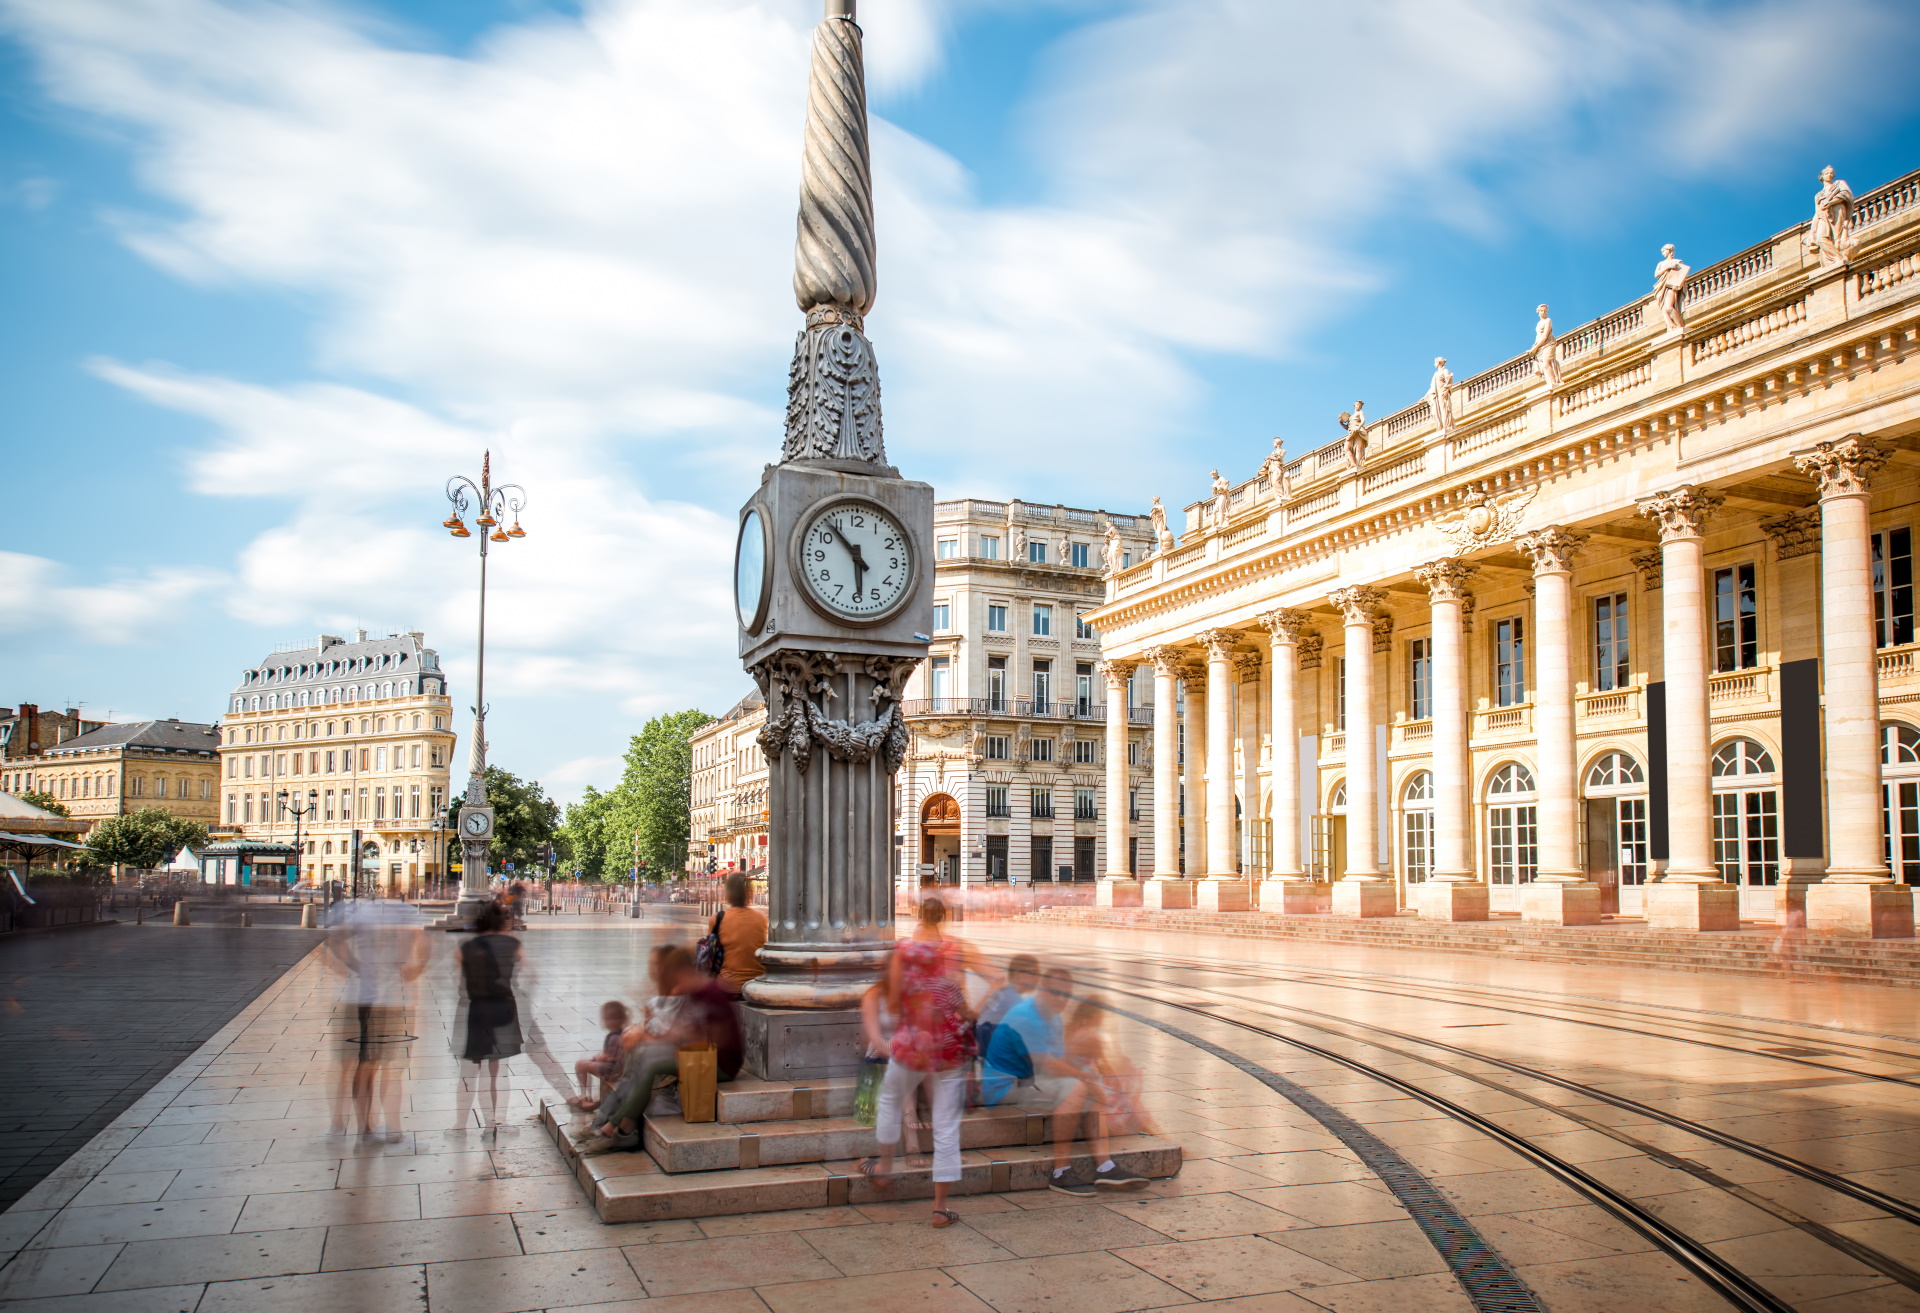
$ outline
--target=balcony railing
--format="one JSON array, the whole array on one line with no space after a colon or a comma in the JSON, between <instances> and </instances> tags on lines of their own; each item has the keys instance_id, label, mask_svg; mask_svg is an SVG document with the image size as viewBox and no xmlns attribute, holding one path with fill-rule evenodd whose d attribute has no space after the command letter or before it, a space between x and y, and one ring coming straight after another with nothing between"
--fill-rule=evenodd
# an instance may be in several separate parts
<instances>
[{"instance_id":1,"label":"balcony railing","mask_svg":"<svg viewBox=\"0 0 1920 1313\"><path fill-rule=\"evenodd\" d=\"M1106 704L1077 701L1055 701L1014 698L946 698L907 699L902 702L903 715L910 717L966 716L1055 719L1104 723L1106 716ZM1146 705L1127 708L1127 721L1133 725L1151 725L1153 717L1152 708Z\"/></svg>"}]
</instances>

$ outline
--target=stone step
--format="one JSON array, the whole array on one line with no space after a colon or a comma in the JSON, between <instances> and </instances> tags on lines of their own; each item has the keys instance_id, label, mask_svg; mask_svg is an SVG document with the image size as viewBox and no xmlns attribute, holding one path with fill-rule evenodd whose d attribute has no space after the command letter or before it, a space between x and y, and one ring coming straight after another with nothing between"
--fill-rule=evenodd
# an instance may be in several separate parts
<instances>
[{"instance_id":1,"label":"stone step","mask_svg":"<svg viewBox=\"0 0 1920 1313\"><path fill-rule=\"evenodd\" d=\"M647 1153L633 1152L582 1158L566 1134L570 1109L550 1103L543 1108L542 1119L602 1223L665 1220L870 1203L931 1196L930 1164L917 1156L898 1159L900 1174L891 1190L881 1192L860 1175L852 1158L754 1168L671 1174L662 1171ZM962 1179L949 1188L956 1195L1046 1188L1051 1166L1050 1146L1017 1146L1002 1149L962 1150ZM1116 1137L1110 1147L1115 1160L1128 1169L1156 1179L1177 1175L1182 1164L1179 1145L1151 1136ZM1074 1160L1083 1170L1091 1167L1083 1152Z\"/></svg>"},{"instance_id":2,"label":"stone step","mask_svg":"<svg viewBox=\"0 0 1920 1313\"><path fill-rule=\"evenodd\" d=\"M1014 918L1025 921L1104 928L1150 929L1226 936L1455 953L1492 954L1526 960L1773 976L1817 977L1911 988L1920 981L1920 941L1854 939L1789 930L1757 923L1735 931L1700 933L1650 929L1642 924L1613 923L1590 927L1553 927L1500 919L1483 923L1431 923L1410 917L1368 919L1151 909L1054 908Z\"/></svg>"},{"instance_id":3,"label":"stone step","mask_svg":"<svg viewBox=\"0 0 1920 1313\"><path fill-rule=\"evenodd\" d=\"M770 1121L783 1121L852 1116L857 1083L856 1077L822 1078L809 1081L763 1081L743 1075L718 1087L717 1121L736 1124Z\"/></svg>"},{"instance_id":4,"label":"stone step","mask_svg":"<svg viewBox=\"0 0 1920 1313\"><path fill-rule=\"evenodd\" d=\"M645 1118L644 1148L661 1169L670 1174L765 1167L858 1158L878 1153L876 1133L849 1116L741 1123L686 1123L679 1115ZM961 1123L962 1149L983 1149L1050 1143L1053 1132L1053 1117L1014 1109L979 1108L967 1111ZM931 1151L930 1139L921 1131L922 1148Z\"/></svg>"}]
</instances>

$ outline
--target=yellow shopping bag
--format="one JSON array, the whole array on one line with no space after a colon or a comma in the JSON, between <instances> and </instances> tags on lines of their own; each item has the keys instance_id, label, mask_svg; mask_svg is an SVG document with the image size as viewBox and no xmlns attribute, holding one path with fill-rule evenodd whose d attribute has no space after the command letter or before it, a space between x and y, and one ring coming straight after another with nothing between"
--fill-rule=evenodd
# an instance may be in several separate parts
<instances>
[{"instance_id":1,"label":"yellow shopping bag","mask_svg":"<svg viewBox=\"0 0 1920 1313\"><path fill-rule=\"evenodd\" d=\"M678 1087L684 1121L689 1123L712 1122L716 1119L717 1087L717 1052L713 1044L706 1042L684 1044L678 1051Z\"/></svg>"}]
</instances>

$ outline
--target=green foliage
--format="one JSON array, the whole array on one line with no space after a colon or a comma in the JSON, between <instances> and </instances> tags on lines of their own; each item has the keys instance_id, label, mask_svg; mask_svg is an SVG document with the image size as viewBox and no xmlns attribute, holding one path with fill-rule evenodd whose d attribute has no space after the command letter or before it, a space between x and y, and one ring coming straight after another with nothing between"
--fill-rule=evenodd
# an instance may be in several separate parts
<instances>
[{"instance_id":1,"label":"green foliage","mask_svg":"<svg viewBox=\"0 0 1920 1313\"><path fill-rule=\"evenodd\" d=\"M65 805L58 802L53 794L44 790L28 790L18 795L21 800L29 804L54 813L62 817L71 817L71 812Z\"/></svg>"},{"instance_id":2,"label":"green foliage","mask_svg":"<svg viewBox=\"0 0 1920 1313\"><path fill-rule=\"evenodd\" d=\"M564 835L574 864L590 879L624 879L637 858L645 864L644 878L657 882L681 873L691 826L691 735L714 718L696 709L654 716L630 742L620 783L606 794L589 788L581 801L569 807Z\"/></svg>"},{"instance_id":3,"label":"green foliage","mask_svg":"<svg viewBox=\"0 0 1920 1313\"><path fill-rule=\"evenodd\" d=\"M519 875L535 865L545 870L541 850L543 845L554 841L560 817L559 805L547 796L538 781L525 781L499 767L488 765L485 774L486 798L495 811L495 836L489 851L490 861L497 871L504 862L513 862ZM449 810L450 817L456 815L465 800L461 797L454 800Z\"/></svg>"},{"instance_id":4,"label":"green foliage","mask_svg":"<svg viewBox=\"0 0 1920 1313\"><path fill-rule=\"evenodd\" d=\"M116 864L149 869L161 866L184 846L205 845L208 832L203 824L173 814L160 807L149 807L133 813L106 818L97 824L87 838L87 855L100 864Z\"/></svg>"}]
</instances>

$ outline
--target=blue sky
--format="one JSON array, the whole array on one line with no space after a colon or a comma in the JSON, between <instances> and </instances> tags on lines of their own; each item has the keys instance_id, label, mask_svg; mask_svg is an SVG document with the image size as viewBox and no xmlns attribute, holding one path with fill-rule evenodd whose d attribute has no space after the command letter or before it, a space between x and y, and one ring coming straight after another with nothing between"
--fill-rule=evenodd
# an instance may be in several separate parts
<instances>
[{"instance_id":1,"label":"blue sky","mask_svg":"<svg viewBox=\"0 0 1920 1313\"><path fill-rule=\"evenodd\" d=\"M253 0L0 0L0 362L8 401L8 507L0 544L0 697L138 716L216 717L237 674L277 643L353 628L424 628L460 680L470 679L473 560L438 531L444 479L493 447L497 469L529 486L528 537L496 557L490 675L495 760L568 796L611 779L627 734L658 710L723 707L741 692L726 596L732 513L776 448L787 355L798 320L787 284L811 0L610 0L584 5L477 0L289 5ZM875 127L882 295L869 325L883 364L891 455L940 491L1126 509L1198 499L1211 465L1244 478L1278 434L1298 453L1334 437L1333 416L1359 396L1376 417L1418 398L1436 353L1464 377L1521 351L1543 299L1564 330L1643 293L1663 241L1702 267L1803 219L1825 163L1863 191L1920 166L1913 79L1920 11L1896 0L1632 1L1581 7L1516 0L1053 0L863 0Z\"/></svg>"}]
</instances>

